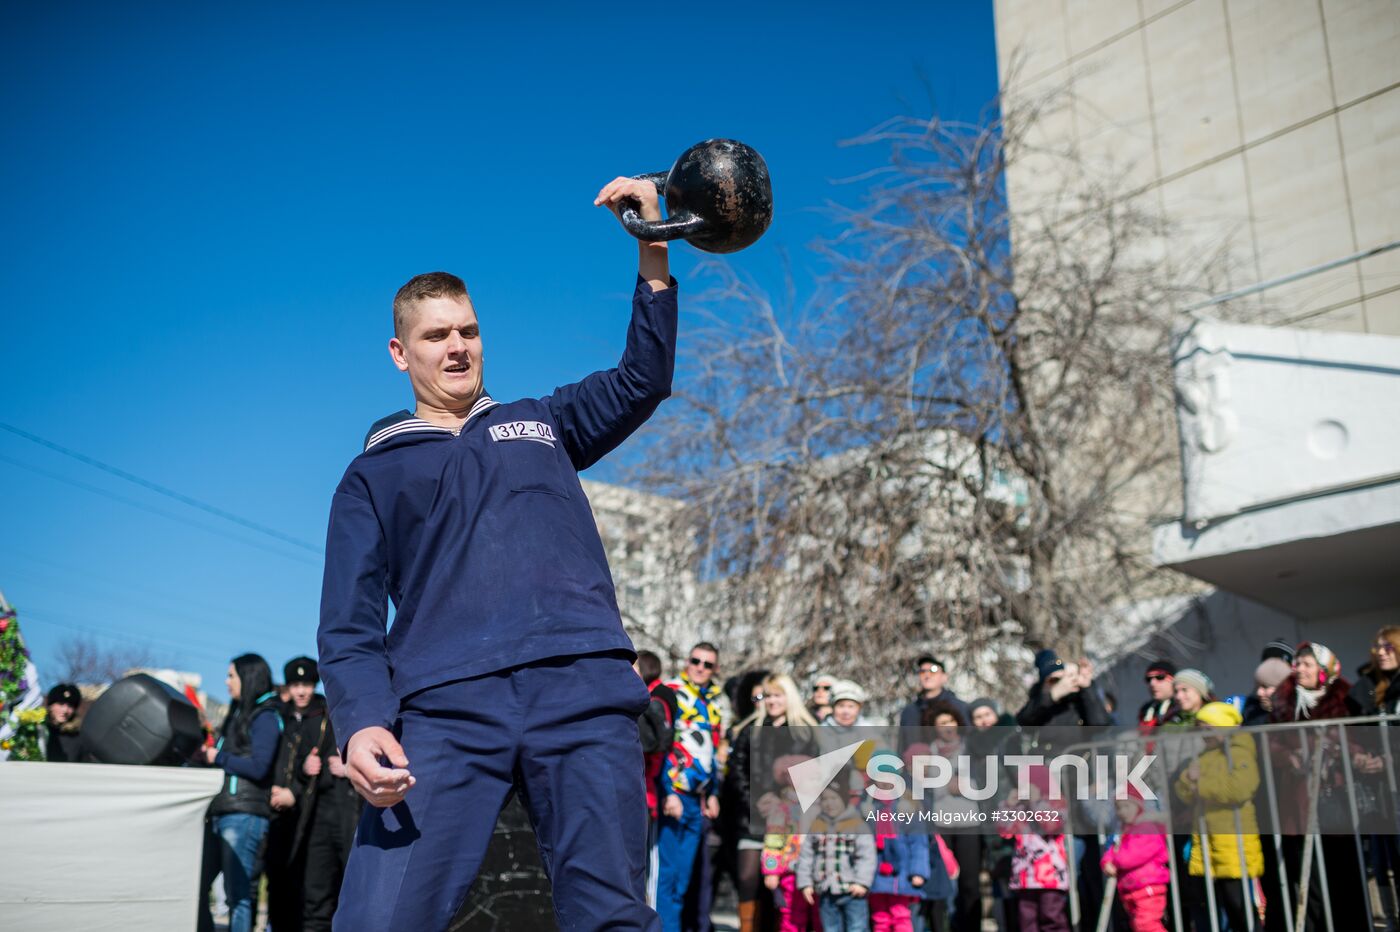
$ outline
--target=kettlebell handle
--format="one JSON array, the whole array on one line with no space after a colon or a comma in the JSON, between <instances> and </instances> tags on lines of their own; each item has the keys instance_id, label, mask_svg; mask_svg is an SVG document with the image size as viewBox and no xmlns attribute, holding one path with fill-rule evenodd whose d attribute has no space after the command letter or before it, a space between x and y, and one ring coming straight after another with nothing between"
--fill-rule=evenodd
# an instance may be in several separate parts
<instances>
[{"instance_id":1,"label":"kettlebell handle","mask_svg":"<svg viewBox=\"0 0 1400 932\"><path fill-rule=\"evenodd\" d=\"M699 233L707 227L704 219L686 211L659 221L644 220L638 212L639 204L633 198L622 201L619 217L622 224L629 233L640 240L649 242L666 241L688 237ZM633 177L638 180L651 182L656 188L659 195L663 196L669 172L654 172Z\"/></svg>"}]
</instances>

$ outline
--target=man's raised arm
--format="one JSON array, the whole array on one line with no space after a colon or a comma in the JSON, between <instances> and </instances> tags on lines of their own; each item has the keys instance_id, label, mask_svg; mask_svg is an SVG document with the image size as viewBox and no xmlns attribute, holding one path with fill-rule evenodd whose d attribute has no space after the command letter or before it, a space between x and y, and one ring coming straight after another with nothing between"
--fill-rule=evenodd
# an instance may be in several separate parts
<instances>
[{"instance_id":1,"label":"man's raised arm","mask_svg":"<svg viewBox=\"0 0 1400 932\"><path fill-rule=\"evenodd\" d=\"M594 202L595 206L606 206L618 216L625 201L634 201L638 203L638 213L644 220L653 221L660 220L659 195L654 183L626 177L618 177L601 189ZM664 242L644 242L639 242L639 277L651 287L653 293L662 291L672 286L669 271L668 243Z\"/></svg>"},{"instance_id":2,"label":"man's raised arm","mask_svg":"<svg viewBox=\"0 0 1400 932\"><path fill-rule=\"evenodd\" d=\"M633 298L632 315L623 356L616 368L591 374L577 383L560 387L547 399L572 464L578 471L587 468L622 442L643 423L671 392L677 333L677 288L670 276L666 243L640 243L639 248L638 280ZM657 193L654 184L620 177L603 188L594 203L618 211L622 202L632 198L640 203L639 212L644 219L654 220L660 217Z\"/></svg>"}]
</instances>

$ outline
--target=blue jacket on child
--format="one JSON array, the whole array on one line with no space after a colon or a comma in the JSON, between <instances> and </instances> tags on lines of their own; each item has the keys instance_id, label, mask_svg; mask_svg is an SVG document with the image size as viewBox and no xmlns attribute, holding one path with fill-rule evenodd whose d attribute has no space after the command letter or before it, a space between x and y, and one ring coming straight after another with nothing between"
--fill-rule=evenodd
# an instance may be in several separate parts
<instances>
[{"instance_id":1,"label":"blue jacket on child","mask_svg":"<svg viewBox=\"0 0 1400 932\"><path fill-rule=\"evenodd\" d=\"M871 893L924 898L929 890L931 877L930 836L919 834L879 834L877 829L876 839L877 865ZM923 886L915 887L909 879L914 876L923 877Z\"/></svg>"}]
</instances>

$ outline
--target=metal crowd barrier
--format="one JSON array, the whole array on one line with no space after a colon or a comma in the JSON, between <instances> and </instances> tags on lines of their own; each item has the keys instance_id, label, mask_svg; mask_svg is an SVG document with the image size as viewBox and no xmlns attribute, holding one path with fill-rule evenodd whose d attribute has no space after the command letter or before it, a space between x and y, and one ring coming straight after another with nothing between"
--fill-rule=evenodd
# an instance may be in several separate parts
<instances>
[{"instance_id":1,"label":"metal crowd barrier","mask_svg":"<svg viewBox=\"0 0 1400 932\"><path fill-rule=\"evenodd\" d=\"M1400 795L1390 732L1400 720L1378 716L1275 724L1229 729L1228 735L1244 734L1251 738L1262 774L1251 799L1233 806L1242 898L1249 932L1260 926L1260 908L1281 910L1287 932L1324 927L1329 932L1357 932L1339 928L1333 917L1331 883L1356 884L1364 905L1368 930L1376 927L1375 895L1387 929L1397 929L1397 856L1400 852ZM1193 808L1183 807L1172 785L1206 739L1219 737L1215 728L1149 732L1117 732L1065 747L1058 752L1093 757L1109 752L1153 754L1162 767L1149 771L1148 779L1161 803L1168 834L1171 913L1176 930L1184 929L1183 879L1176 842L1187 817L1200 842L1205 901L1211 932L1222 932L1206 816L1199 791ZM1245 837L1257 834L1266 866L1260 878L1249 877ZM1323 845L1322 838L1350 835L1355 859L1329 865L1325 846L1336 856L1338 845ZM1335 813L1322 818L1324 768L1329 799L1344 789L1345 812L1340 824ZM1081 916L1074 856L1070 858L1071 923ZM1277 866L1278 882L1261 903L1255 886L1263 887L1270 856ZM1384 773L1357 774L1353 756L1368 754L1368 767L1379 757ZM1305 921L1311 897L1320 898L1323 926ZM1282 790L1303 788L1303 819L1290 809L1298 800L1285 798ZM1236 769L1234 743L1226 737L1221 744L1230 773ZM1247 832L1241 814L1249 803L1255 805L1256 832ZM1101 850L1107 850L1108 826L1100 820L1098 838ZM1301 863L1296 885L1289 880L1289 861ZM1280 774L1277 768L1281 750L1291 772ZM1106 918L1101 916L1098 929L1107 928ZM1359 798L1369 801L1364 814Z\"/></svg>"}]
</instances>

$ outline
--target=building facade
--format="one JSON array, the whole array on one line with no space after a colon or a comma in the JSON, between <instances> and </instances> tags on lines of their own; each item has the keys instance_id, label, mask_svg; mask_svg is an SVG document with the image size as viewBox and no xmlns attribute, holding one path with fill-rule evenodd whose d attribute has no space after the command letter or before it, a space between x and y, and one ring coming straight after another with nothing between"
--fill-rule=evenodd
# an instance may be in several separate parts
<instances>
[{"instance_id":1,"label":"building facade","mask_svg":"<svg viewBox=\"0 0 1400 932\"><path fill-rule=\"evenodd\" d=\"M1180 266L1228 241L1232 252L1232 289L1270 281L1400 242L1400 14L1393 0L995 0L999 67L1010 105L1055 87L1068 87L1073 102L1048 120L1043 132L1057 142L1071 143L1106 172L1119 173L1157 209L1182 225L1169 249ZM1271 323L1400 336L1400 249L1393 248L1250 296ZM1029 165L1008 170L1012 207L1039 183Z\"/></svg>"},{"instance_id":2,"label":"building facade","mask_svg":"<svg viewBox=\"0 0 1400 932\"><path fill-rule=\"evenodd\" d=\"M1160 655L1207 670L1222 694L1248 691L1260 648L1271 638L1315 639L1333 647L1354 679L1379 625L1400 623L1400 393L1400 10L1392 0L996 0L997 44L1008 115L1058 89L1067 103L1048 110L1035 131L1036 143L1075 155L1174 224L1161 258L1181 270L1225 256L1214 294L1179 309L1181 337L1174 362L1182 452L1181 517L1144 531L1157 564L1182 573L1184 597L1116 641L1112 675L1126 706L1137 705L1143 660ZM1029 163L1007 170L1012 214L1032 208L1054 182Z\"/></svg>"}]
</instances>

